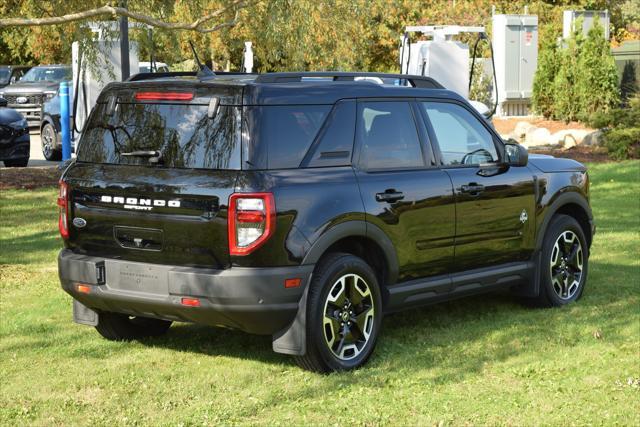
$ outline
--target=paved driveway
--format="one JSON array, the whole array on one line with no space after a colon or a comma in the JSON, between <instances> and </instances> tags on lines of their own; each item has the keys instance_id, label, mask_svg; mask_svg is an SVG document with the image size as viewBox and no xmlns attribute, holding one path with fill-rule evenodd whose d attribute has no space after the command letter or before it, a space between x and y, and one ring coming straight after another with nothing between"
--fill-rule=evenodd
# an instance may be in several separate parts
<instances>
[{"instance_id":1,"label":"paved driveway","mask_svg":"<svg viewBox=\"0 0 640 427\"><path fill-rule=\"evenodd\" d=\"M31 133L30 138L30 159L27 167L48 167L57 166L60 162L53 162L45 160L41 150L41 144L40 135L38 132L37 134ZM3 162L0 162L0 168L4 168Z\"/></svg>"}]
</instances>

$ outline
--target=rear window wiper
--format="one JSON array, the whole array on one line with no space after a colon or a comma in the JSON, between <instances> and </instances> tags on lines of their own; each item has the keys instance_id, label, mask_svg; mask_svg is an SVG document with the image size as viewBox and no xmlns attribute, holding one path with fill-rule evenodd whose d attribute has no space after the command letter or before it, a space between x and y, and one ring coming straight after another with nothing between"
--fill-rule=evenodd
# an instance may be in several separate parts
<instances>
[{"instance_id":1,"label":"rear window wiper","mask_svg":"<svg viewBox=\"0 0 640 427\"><path fill-rule=\"evenodd\" d=\"M150 163L160 163L162 155L160 151L154 150L137 150L130 152L121 152L119 156L136 157L144 157L148 158Z\"/></svg>"}]
</instances>

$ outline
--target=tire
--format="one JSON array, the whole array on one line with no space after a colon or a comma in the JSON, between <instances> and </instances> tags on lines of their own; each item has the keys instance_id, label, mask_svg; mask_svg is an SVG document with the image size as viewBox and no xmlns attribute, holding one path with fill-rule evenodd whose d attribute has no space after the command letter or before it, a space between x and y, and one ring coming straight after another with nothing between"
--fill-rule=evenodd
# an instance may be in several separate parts
<instances>
[{"instance_id":1,"label":"tire","mask_svg":"<svg viewBox=\"0 0 640 427\"><path fill-rule=\"evenodd\" d=\"M43 155L47 161L57 161L61 160L62 156L61 151L56 147L59 147L59 137L57 132L55 128L52 124L47 122L42 128L41 133L41 146Z\"/></svg>"},{"instance_id":2,"label":"tire","mask_svg":"<svg viewBox=\"0 0 640 427\"><path fill-rule=\"evenodd\" d=\"M109 340L120 341L126 341L159 336L165 334L168 330L172 323L171 321L141 317L131 317L127 315L118 313L100 312L98 324L95 328L103 337Z\"/></svg>"},{"instance_id":3,"label":"tire","mask_svg":"<svg viewBox=\"0 0 640 427\"><path fill-rule=\"evenodd\" d=\"M305 369L321 373L350 370L362 366L372 354L381 328L382 314L382 301L378 281L373 270L365 261L353 255L342 253L333 253L323 258L316 268L309 288L307 305L306 334L307 351L305 355L296 357L297 364Z\"/></svg>"},{"instance_id":4,"label":"tire","mask_svg":"<svg viewBox=\"0 0 640 427\"><path fill-rule=\"evenodd\" d=\"M6 168L7 167L25 167L28 165L29 159L28 157L22 159L4 160L3 162Z\"/></svg>"},{"instance_id":5,"label":"tire","mask_svg":"<svg viewBox=\"0 0 640 427\"><path fill-rule=\"evenodd\" d=\"M556 215L551 221L544 236L541 259L538 267L540 271L540 291L538 297L531 301L535 306L544 307L560 307L575 301L582 296L587 279L588 269L589 248L582 228L574 218L566 215Z\"/></svg>"}]
</instances>

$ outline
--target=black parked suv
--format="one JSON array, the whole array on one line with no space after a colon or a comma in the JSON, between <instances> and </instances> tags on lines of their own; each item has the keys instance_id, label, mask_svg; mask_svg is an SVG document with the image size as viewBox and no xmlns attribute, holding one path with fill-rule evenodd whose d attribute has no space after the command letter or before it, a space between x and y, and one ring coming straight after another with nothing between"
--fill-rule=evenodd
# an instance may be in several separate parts
<instances>
[{"instance_id":1,"label":"black parked suv","mask_svg":"<svg viewBox=\"0 0 640 427\"><path fill-rule=\"evenodd\" d=\"M93 326L107 339L124 340L164 334L174 320L226 326L251 333L272 335L274 351L294 355L301 366L316 371L346 370L362 365L373 351L385 313L505 288L542 306L561 306L579 299L586 283L589 251L595 229L589 202L589 179L584 166L572 160L528 155L524 147L502 141L492 128L463 98L425 77L363 73L276 73L203 78L137 75L136 81L109 84L100 96L80 140L76 160L65 170L59 187L60 229L66 247L59 253L59 273L63 289L72 295L75 321Z\"/></svg>"}]
</instances>

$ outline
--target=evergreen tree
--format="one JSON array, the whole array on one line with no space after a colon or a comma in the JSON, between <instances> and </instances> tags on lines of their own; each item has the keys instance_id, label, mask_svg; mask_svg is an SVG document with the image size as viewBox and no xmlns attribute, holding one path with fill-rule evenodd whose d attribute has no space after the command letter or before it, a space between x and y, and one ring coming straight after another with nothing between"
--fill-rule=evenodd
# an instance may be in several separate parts
<instances>
[{"instance_id":1,"label":"evergreen tree","mask_svg":"<svg viewBox=\"0 0 640 427\"><path fill-rule=\"evenodd\" d=\"M576 86L581 71L578 65L578 58L584 39L581 32L582 26L581 20L578 20L575 25L578 30L573 32L572 36L566 41L566 46L559 50L559 56L558 70L553 83L552 93L554 106L553 111L553 117L557 119L562 119L566 121L576 120L581 111L578 94Z\"/></svg>"},{"instance_id":2,"label":"evergreen tree","mask_svg":"<svg viewBox=\"0 0 640 427\"><path fill-rule=\"evenodd\" d=\"M603 28L596 19L580 49L577 62L579 72L577 76L575 89L581 117L585 119L595 112L605 112L617 105L620 100L617 69L612 55L611 55L609 43L604 37L604 32Z\"/></svg>"},{"instance_id":3,"label":"evergreen tree","mask_svg":"<svg viewBox=\"0 0 640 427\"><path fill-rule=\"evenodd\" d=\"M535 112L542 115L546 118L555 117L554 110L555 106L553 85L555 77L558 74L560 55L557 44L552 35L542 42L536 71L533 84L532 104Z\"/></svg>"}]
</instances>

